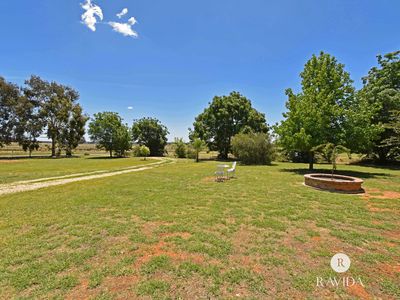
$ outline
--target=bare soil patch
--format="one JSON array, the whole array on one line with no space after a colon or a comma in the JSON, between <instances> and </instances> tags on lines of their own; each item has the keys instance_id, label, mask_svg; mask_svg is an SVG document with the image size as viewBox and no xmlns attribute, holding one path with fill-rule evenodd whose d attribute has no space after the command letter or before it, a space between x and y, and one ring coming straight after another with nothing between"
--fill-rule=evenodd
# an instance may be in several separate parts
<instances>
[{"instance_id":1,"label":"bare soil patch","mask_svg":"<svg viewBox=\"0 0 400 300\"><path fill-rule=\"evenodd\" d=\"M400 194L399 192L391 191L384 191L377 189L372 188L370 189L366 189L364 195L363 193L362 198L367 200L371 198L380 199L400 199Z\"/></svg>"},{"instance_id":2,"label":"bare soil patch","mask_svg":"<svg viewBox=\"0 0 400 300\"><path fill-rule=\"evenodd\" d=\"M360 299L367 300L372 299L371 295L367 292L363 286L359 284L355 284L351 286L350 286L347 288L349 293L350 294L359 298Z\"/></svg>"},{"instance_id":3,"label":"bare soil patch","mask_svg":"<svg viewBox=\"0 0 400 300\"><path fill-rule=\"evenodd\" d=\"M169 257L175 261L191 261L197 263L203 263L205 258L201 255L178 251L180 252L176 252L172 245L164 241L159 241L158 243L150 245L145 245L138 249L136 253L140 256L135 263L135 269L139 269L142 265L148 262L155 257L164 255Z\"/></svg>"}]
</instances>

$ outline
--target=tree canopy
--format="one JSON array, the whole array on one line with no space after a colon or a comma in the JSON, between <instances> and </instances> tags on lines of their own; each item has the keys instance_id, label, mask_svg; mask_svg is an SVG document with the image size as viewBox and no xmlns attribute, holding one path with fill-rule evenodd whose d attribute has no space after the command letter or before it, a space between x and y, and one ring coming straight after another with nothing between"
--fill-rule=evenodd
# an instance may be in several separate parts
<instances>
[{"instance_id":1,"label":"tree canopy","mask_svg":"<svg viewBox=\"0 0 400 300\"><path fill-rule=\"evenodd\" d=\"M19 100L21 97L19 87L11 83L7 82L4 78L0 77L0 147L9 144L13 139L15 132L16 127L18 123L18 118L17 107Z\"/></svg>"},{"instance_id":2,"label":"tree canopy","mask_svg":"<svg viewBox=\"0 0 400 300\"><path fill-rule=\"evenodd\" d=\"M111 157L113 156L113 152L115 152L117 156L123 156L127 150L130 150L132 146L128 126L123 123L121 118L118 113L112 112L102 112L94 114L93 120L89 123L89 134L92 141L96 143L97 147L109 151Z\"/></svg>"},{"instance_id":3,"label":"tree canopy","mask_svg":"<svg viewBox=\"0 0 400 300\"><path fill-rule=\"evenodd\" d=\"M54 82L50 82L43 80L37 76L33 76L25 82L25 86L21 87L7 82L2 78L0 78L0 146L15 141L19 143L25 151L29 151L29 156L33 150L38 149L39 145L38 139L44 130L47 130L47 136L52 140L52 156L56 156L56 149L58 146L59 152L65 148L67 155L71 155L73 149L77 147L78 143L83 137L85 132L86 116L84 116L82 109L77 102L79 98L78 92L71 88Z\"/></svg>"},{"instance_id":4,"label":"tree canopy","mask_svg":"<svg viewBox=\"0 0 400 300\"><path fill-rule=\"evenodd\" d=\"M268 132L268 127L264 114L259 112L252 107L251 101L237 92L233 92L226 96L215 96L207 108L201 114L197 116L193 125L193 130L190 129L190 140L197 138L205 141L210 150L215 150L219 151L219 156L226 159L231 151L231 140L233 136L241 132Z\"/></svg>"},{"instance_id":5,"label":"tree canopy","mask_svg":"<svg viewBox=\"0 0 400 300\"><path fill-rule=\"evenodd\" d=\"M167 136L169 133L167 127L162 124L158 119L154 118L143 118L134 121L132 128L132 138L134 142L139 144L147 146L150 150L150 156L163 156L167 142Z\"/></svg>"},{"instance_id":6,"label":"tree canopy","mask_svg":"<svg viewBox=\"0 0 400 300\"><path fill-rule=\"evenodd\" d=\"M51 82L46 81L37 76L33 76L25 82L26 86L24 89L24 93L30 103L39 107L39 114L37 118L42 120L45 125L47 135L51 140L52 144L51 148L52 156L57 156L56 149L66 149L69 156L73 148L77 146L76 140L80 140L85 133L84 128L87 118L83 115L82 110L77 102L79 99L79 93L71 87L63 85L53 81ZM37 128L32 131L37 133ZM72 136L74 136L72 141Z\"/></svg>"},{"instance_id":7,"label":"tree canopy","mask_svg":"<svg viewBox=\"0 0 400 300\"><path fill-rule=\"evenodd\" d=\"M374 108L375 112L371 117L371 121L375 126L379 126L381 130L372 146L371 151L382 161L388 160L393 152L391 144L384 143L382 142L389 139L395 134L393 128L384 125L391 122L392 113L400 110L400 51L396 51L385 55L378 55L377 59L380 67L372 67L367 76L363 78L364 85L359 93L359 97L368 103L370 108Z\"/></svg>"},{"instance_id":8,"label":"tree canopy","mask_svg":"<svg viewBox=\"0 0 400 300\"><path fill-rule=\"evenodd\" d=\"M291 151L307 152L310 159L310 169L313 168L314 153L313 148L319 145L329 143L337 145L346 145L353 149L365 144L374 134L369 122L370 108L355 97L355 90L349 73L345 71L344 65L338 62L336 58L322 51L319 56L313 55L305 65L304 70L300 73L302 90L297 95L290 89L286 90L287 100L286 105L287 111L283 115L285 119L275 128L279 142L286 150ZM357 141L352 140L357 135Z\"/></svg>"}]
</instances>

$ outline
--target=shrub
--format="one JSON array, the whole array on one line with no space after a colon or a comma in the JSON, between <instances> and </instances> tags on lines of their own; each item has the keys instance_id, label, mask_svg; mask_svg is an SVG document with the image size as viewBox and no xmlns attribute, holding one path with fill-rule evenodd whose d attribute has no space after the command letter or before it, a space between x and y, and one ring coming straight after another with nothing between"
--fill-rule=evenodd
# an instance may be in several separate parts
<instances>
[{"instance_id":1,"label":"shrub","mask_svg":"<svg viewBox=\"0 0 400 300\"><path fill-rule=\"evenodd\" d=\"M140 157L144 157L144 160L146 160L147 156L151 155L150 154L150 149L146 146L142 145L141 147L140 145L139 152Z\"/></svg>"},{"instance_id":2,"label":"shrub","mask_svg":"<svg viewBox=\"0 0 400 300\"><path fill-rule=\"evenodd\" d=\"M187 149L186 145L183 140L182 138L176 138L175 141L175 156L179 158L186 158L187 154Z\"/></svg>"},{"instance_id":3,"label":"shrub","mask_svg":"<svg viewBox=\"0 0 400 300\"><path fill-rule=\"evenodd\" d=\"M245 134L241 133L234 136L232 140L232 147L233 153L242 163L247 164L270 164L273 158L273 145L271 139L269 135L264 133L251 133Z\"/></svg>"}]
</instances>

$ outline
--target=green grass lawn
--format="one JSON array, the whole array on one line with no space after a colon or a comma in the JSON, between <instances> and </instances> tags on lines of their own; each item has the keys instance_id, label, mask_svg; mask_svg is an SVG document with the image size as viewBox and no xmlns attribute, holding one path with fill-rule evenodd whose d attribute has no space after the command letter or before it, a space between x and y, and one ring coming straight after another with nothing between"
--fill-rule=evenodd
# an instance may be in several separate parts
<instances>
[{"instance_id":1,"label":"green grass lawn","mask_svg":"<svg viewBox=\"0 0 400 300\"><path fill-rule=\"evenodd\" d=\"M214 182L213 174L217 163L213 161L197 163L182 161L150 170L0 197L0 298L81 299L150 299L241 298L251 299L334 298L355 299L359 297L380 297L384 299L400 298L400 171L360 166L339 166L338 172L363 177L368 194L363 196L338 194L315 190L302 185L306 164L279 163L269 166L238 166L237 178L223 183ZM361 277L364 286L342 287L316 287L316 277ZM350 270L344 274L334 273L329 266L330 258L337 252L344 252L353 260ZM119 164L125 160L110 160L111 163ZM54 164L69 163L55 159ZM3 181L9 180L2 170ZM317 168L330 168L318 164ZM107 160L95 160L105 164Z\"/></svg>"},{"instance_id":2,"label":"green grass lawn","mask_svg":"<svg viewBox=\"0 0 400 300\"><path fill-rule=\"evenodd\" d=\"M145 161L139 158L121 158L110 159L106 157L99 156L95 157L87 157L74 158L66 158L54 159L50 158L36 159L26 159L4 160L0 160L0 184L10 183L18 181L42 178L61 176L79 173L98 171L111 171L133 166L155 162L155 160L148 159Z\"/></svg>"}]
</instances>

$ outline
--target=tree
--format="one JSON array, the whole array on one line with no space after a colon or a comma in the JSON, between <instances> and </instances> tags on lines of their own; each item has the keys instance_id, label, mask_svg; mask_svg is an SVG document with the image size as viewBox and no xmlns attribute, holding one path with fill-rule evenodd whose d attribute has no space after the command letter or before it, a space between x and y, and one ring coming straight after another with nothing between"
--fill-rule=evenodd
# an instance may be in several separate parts
<instances>
[{"instance_id":1,"label":"tree","mask_svg":"<svg viewBox=\"0 0 400 300\"><path fill-rule=\"evenodd\" d=\"M20 98L20 104L18 107L17 111L19 122L16 128L16 139L24 151L29 151L29 157L33 156L32 155L32 151L39 149L39 143L38 139L44 130L45 122L41 116L41 108L40 103L35 100L37 99L31 99L24 94L24 96Z\"/></svg>"},{"instance_id":2,"label":"tree","mask_svg":"<svg viewBox=\"0 0 400 300\"><path fill-rule=\"evenodd\" d=\"M181 158L186 158L187 152L186 145L182 138L175 138L175 153L176 157Z\"/></svg>"},{"instance_id":3,"label":"tree","mask_svg":"<svg viewBox=\"0 0 400 300\"><path fill-rule=\"evenodd\" d=\"M392 116L390 122L386 124L385 123L385 128L393 131L393 134L388 138L382 141L382 147L386 147L390 149L389 155L394 157L398 157L400 154L400 110L392 112Z\"/></svg>"},{"instance_id":4,"label":"tree","mask_svg":"<svg viewBox=\"0 0 400 300\"><path fill-rule=\"evenodd\" d=\"M72 108L69 114L68 121L65 123L60 136L60 146L66 150L66 156L72 156L72 150L76 148L82 140L85 134L85 127L88 117L83 114L82 108L79 104L75 104Z\"/></svg>"},{"instance_id":5,"label":"tree","mask_svg":"<svg viewBox=\"0 0 400 300\"><path fill-rule=\"evenodd\" d=\"M146 159L150 154L150 149L146 146L143 145L139 147L139 153L140 157L144 157L144 160L146 160Z\"/></svg>"},{"instance_id":6,"label":"tree","mask_svg":"<svg viewBox=\"0 0 400 300\"><path fill-rule=\"evenodd\" d=\"M56 156L56 147L57 143L61 144L61 136L62 132L69 120L70 114L79 97L79 93L70 87L59 84L55 82L48 82L37 76L33 76L25 82L26 86L27 86L24 91L28 98L41 104L41 117L46 122L47 135L51 140L52 144L51 148L52 156Z\"/></svg>"},{"instance_id":7,"label":"tree","mask_svg":"<svg viewBox=\"0 0 400 300\"><path fill-rule=\"evenodd\" d=\"M6 81L4 78L0 77L0 147L3 147L5 145L10 144L13 139L15 134L15 130L18 123L18 117L17 110L18 102L21 98L20 89L15 85Z\"/></svg>"},{"instance_id":8,"label":"tree","mask_svg":"<svg viewBox=\"0 0 400 300\"><path fill-rule=\"evenodd\" d=\"M285 90L288 97L286 104L287 112L282 115L286 118L275 129L278 136L279 143L288 151L296 151L307 152L309 156L309 169L313 170L314 154L313 148L319 145L328 143L339 144L348 144L347 130L350 126L346 123L348 113L354 111L356 100L354 96L354 88L349 74L344 69L344 65L337 62L336 58L328 54L321 52L318 57L313 55L311 59L307 62L303 71L300 75L302 79L302 91L295 95L291 89Z\"/></svg>"},{"instance_id":9,"label":"tree","mask_svg":"<svg viewBox=\"0 0 400 300\"><path fill-rule=\"evenodd\" d=\"M243 164L261 164L263 165L271 163L274 153L271 138L268 134L264 133L250 133L246 134L240 133L233 137L232 141L232 145L233 153Z\"/></svg>"},{"instance_id":10,"label":"tree","mask_svg":"<svg viewBox=\"0 0 400 300\"><path fill-rule=\"evenodd\" d=\"M205 142L198 138L194 138L194 139L191 144L195 152L196 163L197 162L199 162L199 153L204 149L206 145Z\"/></svg>"},{"instance_id":11,"label":"tree","mask_svg":"<svg viewBox=\"0 0 400 300\"><path fill-rule=\"evenodd\" d=\"M124 157L126 153L126 151L129 151L132 147L131 136L129 128L126 124L121 124L123 125L116 130L114 141L115 143L115 151L116 155L120 157Z\"/></svg>"},{"instance_id":12,"label":"tree","mask_svg":"<svg viewBox=\"0 0 400 300\"><path fill-rule=\"evenodd\" d=\"M167 143L167 136L169 133L167 127L161 124L159 120L155 118L142 118L134 121L132 128L132 140L140 145L146 145L150 150L150 156L163 156L165 147Z\"/></svg>"},{"instance_id":13,"label":"tree","mask_svg":"<svg viewBox=\"0 0 400 300\"><path fill-rule=\"evenodd\" d=\"M190 129L190 140L198 138L206 142L208 146L211 150L218 150L221 158L227 159L228 155L231 151L231 140L233 136L243 131L268 132L268 127L266 122L265 115L259 112L252 107L251 101L237 92L233 92L228 96L216 96L206 109L201 114L197 116L193 125L193 130Z\"/></svg>"},{"instance_id":14,"label":"tree","mask_svg":"<svg viewBox=\"0 0 400 300\"><path fill-rule=\"evenodd\" d=\"M131 149L130 135L127 126L122 123L122 120L118 113L112 112L102 112L100 113L96 113L93 118L89 125L89 134L92 141L95 142L97 147L109 151L111 158L113 155L113 151L115 151L117 155L123 155L125 151Z\"/></svg>"},{"instance_id":15,"label":"tree","mask_svg":"<svg viewBox=\"0 0 400 300\"><path fill-rule=\"evenodd\" d=\"M400 50L395 52L389 53L383 56L379 55L377 57L379 67L372 67L367 76L363 78L364 85L360 93L360 97L364 99L369 105L371 107L378 107L371 119L373 124L381 127L381 131L372 147L372 152L377 156L380 161L385 161L390 157L391 149L391 145L389 144L382 145L382 141L389 139L393 136L394 132L392 128L382 126L391 122L391 112L400 110Z\"/></svg>"},{"instance_id":16,"label":"tree","mask_svg":"<svg viewBox=\"0 0 400 300\"><path fill-rule=\"evenodd\" d=\"M331 143L329 143L325 144L319 145L313 148L313 151L327 154L328 152L329 158L327 159L331 164L332 162L332 169L331 173L333 178L334 173L337 169L337 157L339 153L347 153L350 158L350 149L347 148L341 145L335 145Z\"/></svg>"}]
</instances>

